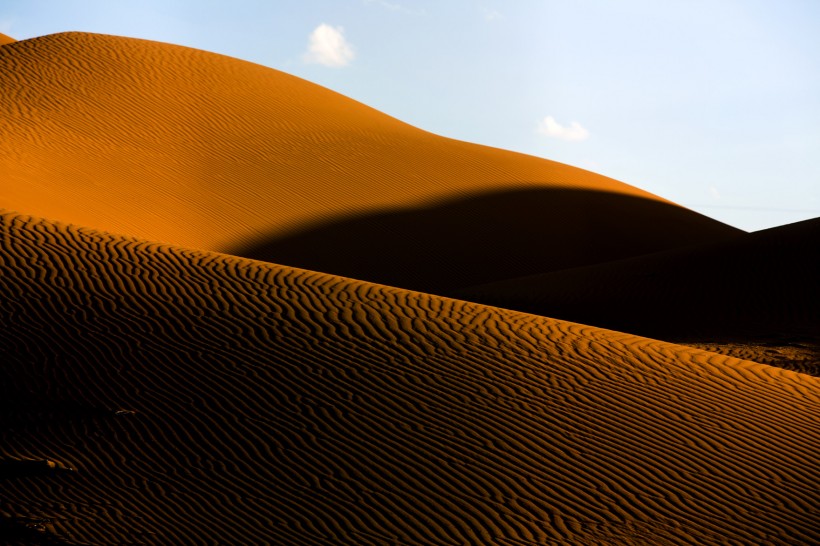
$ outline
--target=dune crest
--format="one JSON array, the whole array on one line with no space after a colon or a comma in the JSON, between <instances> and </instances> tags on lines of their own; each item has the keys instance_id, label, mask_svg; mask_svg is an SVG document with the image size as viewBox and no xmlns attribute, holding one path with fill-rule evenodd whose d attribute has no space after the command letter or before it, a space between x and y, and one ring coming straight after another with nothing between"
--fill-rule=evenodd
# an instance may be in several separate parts
<instances>
[{"instance_id":1,"label":"dune crest","mask_svg":"<svg viewBox=\"0 0 820 546\"><path fill-rule=\"evenodd\" d=\"M820 470L820 379L635 336L322 274L66 226L10 213L0 217L0 401L0 456L3 460L52 462L74 470L0 480L4 519L46 518L51 534L70 543L169 543L408 544L456 543L641 544L807 544L819 542Z\"/></svg>"},{"instance_id":2,"label":"dune crest","mask_svg":"<svg viewBox=\"0 0 820 546\"><path fill-rule=\"evenodd\" d=\"M576 266L580 248L594 248L611 230L622 235L610 259L731 236L739 231L621 182L552 161L440 137L415 128L332 91L278 71L220 55L168 44L96 34L64 33L22 41L0 51L0 137L4 143L0 161L5 183L0 188L0 202L9 210L183 246L230 253L296 238L334 221L346 222L391 210L424 210L482 195L518 191L569 191L631 198L677 212L633 216L612 204L592 214L580 211L559 225L537 222L561 211L558 204L529 213L540 244L522 247L515 276L543 272L545 254L561 267ZM465 263L429 263L424 252L410 258L415 267L449 280L445 288L499 280L496 264L508 259L476 241L484 256ZM310 246L302 247L302 266L328 259L325 246L367 254L370 242L351 237L338 244L331 229L312 255ZM419 248L440 246L440 226L419 225L412 234ZM377 281L394 282L391 273L406 271L406 264L384 258L382 263L391 270ZM326 272L349 274L342 263L328 263ZM571 241L564 257L552 241ZM459 275L466 269L478 274L459 285ZM437 248L433 253L460 252L461 248ZM418 283L411 287L429 291L437 287ZM451 227L469 231L471 223ZM265 258L278 263L284 262L275 255Z\"/></svg>"},{"instance_id":3,"label":"dune crest","mask_svg":"<svg viewBox=\"0 0 820 546\"><path fill-rule=\"evenodd\" d=\"M0 46L16 42L17 41L13 38L9 36L2 33L0 33Z\"/></svg>"}]
</instances>

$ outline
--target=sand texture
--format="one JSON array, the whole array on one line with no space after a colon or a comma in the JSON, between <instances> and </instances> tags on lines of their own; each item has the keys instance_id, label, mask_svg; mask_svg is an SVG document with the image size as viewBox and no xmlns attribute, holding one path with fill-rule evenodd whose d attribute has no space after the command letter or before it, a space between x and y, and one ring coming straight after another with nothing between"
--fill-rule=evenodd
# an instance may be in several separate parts
<instances>
[{"instance_id":1,"label":"sand texture","mask_svg":"<svg viewBox=\"0 0 820 546\"><path fill-rule=\"evenodd\" d=\"M212 53L162 43L94 34L66 33L16 42L0 50L0 168L5 182L0 186L0 206L22 213L166 243L227 253L435 293L506 279L610 260L736 235L739 231L618 181L552 161L440 137L415 128L327 89L272 69Z\"/></svg>"},{"instance_id":2,"label":"sand texture","mask_svg":"<svg viewBox=\"0 0 820 546\"><path fill-rule=\"evenodd\" d=\"M162 245L7 213L0 224L0 398L2 405L0 503L4 527L65 544L815 544L820 542L820 379L698 350L567 322L229 256Z\"/></svg>"},{"instance_id":3,"label":"sand texture","mask_svg":"<svg viewBox=\"0 0 820 546\"><path fill-rule=\"evenodd\" d=\"M820 261L816 255L820 242L820 218L733 237L726 241L678 249L582 268L577 268L471 288L456 294L470 300L678 342L696 343L705 348L820 375Z\"/></svg>"},{"instance_id":4,"label":"sand texture","mask_svg":"<svg viewBox=\"0 0 820 546\"><path fill-rule=\"evenodd\" d=\"M136 39L66 32L19 42L0 34L0 543L54 545L155 544L299 544L820 545L820 412L818 220L748 234L613 179L559 163L432 135L329 90L272 69L203 51Z\"/></svg>"}]
</instances>

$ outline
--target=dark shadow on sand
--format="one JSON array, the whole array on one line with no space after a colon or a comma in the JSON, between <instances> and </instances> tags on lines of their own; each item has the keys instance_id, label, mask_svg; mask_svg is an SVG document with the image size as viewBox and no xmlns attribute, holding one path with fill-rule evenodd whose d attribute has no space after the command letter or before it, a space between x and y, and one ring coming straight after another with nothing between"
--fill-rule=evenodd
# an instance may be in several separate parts
<instances>
[{"instance_id":1,"label":"dark shadow on sand","mask_svg":"<svg viewBox=\"0 0 820 546\"><path fill-rule=\"evenodd\" d=\"M523 276L594 264L671 248L723 239L743 232L689 210L662 202L618 194L583 190L538 188L486 193L446 200L428 206L382 211L328 220L283 236L260 239L244 247L224 250L234 255L442 295L460 288Z\"/></svg>"},{"instance_id":2,"label":"dark shadow on sand","mask_svg":"<svg viewBox=\"0 0 820 546\"><path fill-rule=\"evenodd\" d=\"M506 280L468 288L454 293L457 298L680 343L703 343L770 346L773 352L794 353L794 359L776 357L781 366L820 376L820 262L817 258L817 245L820 240L820 222L819 218L747 234L717 242L688 246L601 264Z\"/></svg>"}]
</instances>

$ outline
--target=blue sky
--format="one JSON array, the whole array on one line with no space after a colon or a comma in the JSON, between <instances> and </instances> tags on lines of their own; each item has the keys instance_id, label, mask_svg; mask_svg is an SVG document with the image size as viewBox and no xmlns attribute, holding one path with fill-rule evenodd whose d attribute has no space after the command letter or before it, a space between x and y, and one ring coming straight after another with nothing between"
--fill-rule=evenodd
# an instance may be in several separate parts
<instances>
[{"instance_id":1,"label":"blue sky","mask_svg":"<svg viewBox=\"0 0 820 546\"><path fill-rule=\"evenodd\" d=\"M742 229L755 230L820 216L820 26L820 2L813 0L236 0L4 0L0 6L0 32L22 39L71 29L166 41L221 53L280 69L336 90L416 126L446 136L532 154L579 166L633 184Z\"/></svg>"}]
</instances>

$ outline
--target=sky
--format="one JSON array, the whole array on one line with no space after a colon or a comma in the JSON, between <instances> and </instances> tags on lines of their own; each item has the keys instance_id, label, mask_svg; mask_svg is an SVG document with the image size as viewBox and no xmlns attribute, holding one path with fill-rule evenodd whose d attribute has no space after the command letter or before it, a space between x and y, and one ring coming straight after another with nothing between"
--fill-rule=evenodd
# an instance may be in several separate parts
<instances>
[{"instance_id":1,"label":"sky","mask_svg":"<svg viewBox=\"0 0 820 546\"><path fill-rule=\"evenodd\" d=\"M220 53L275 68L323 85L418 127L441 135L538 156L584 168L632 184L748 232L820 216L820 27L819 0L115 0L1 0L0 31L19 40L69 30L104 33L163 41Z\"/></svg>"}]
</instances>

